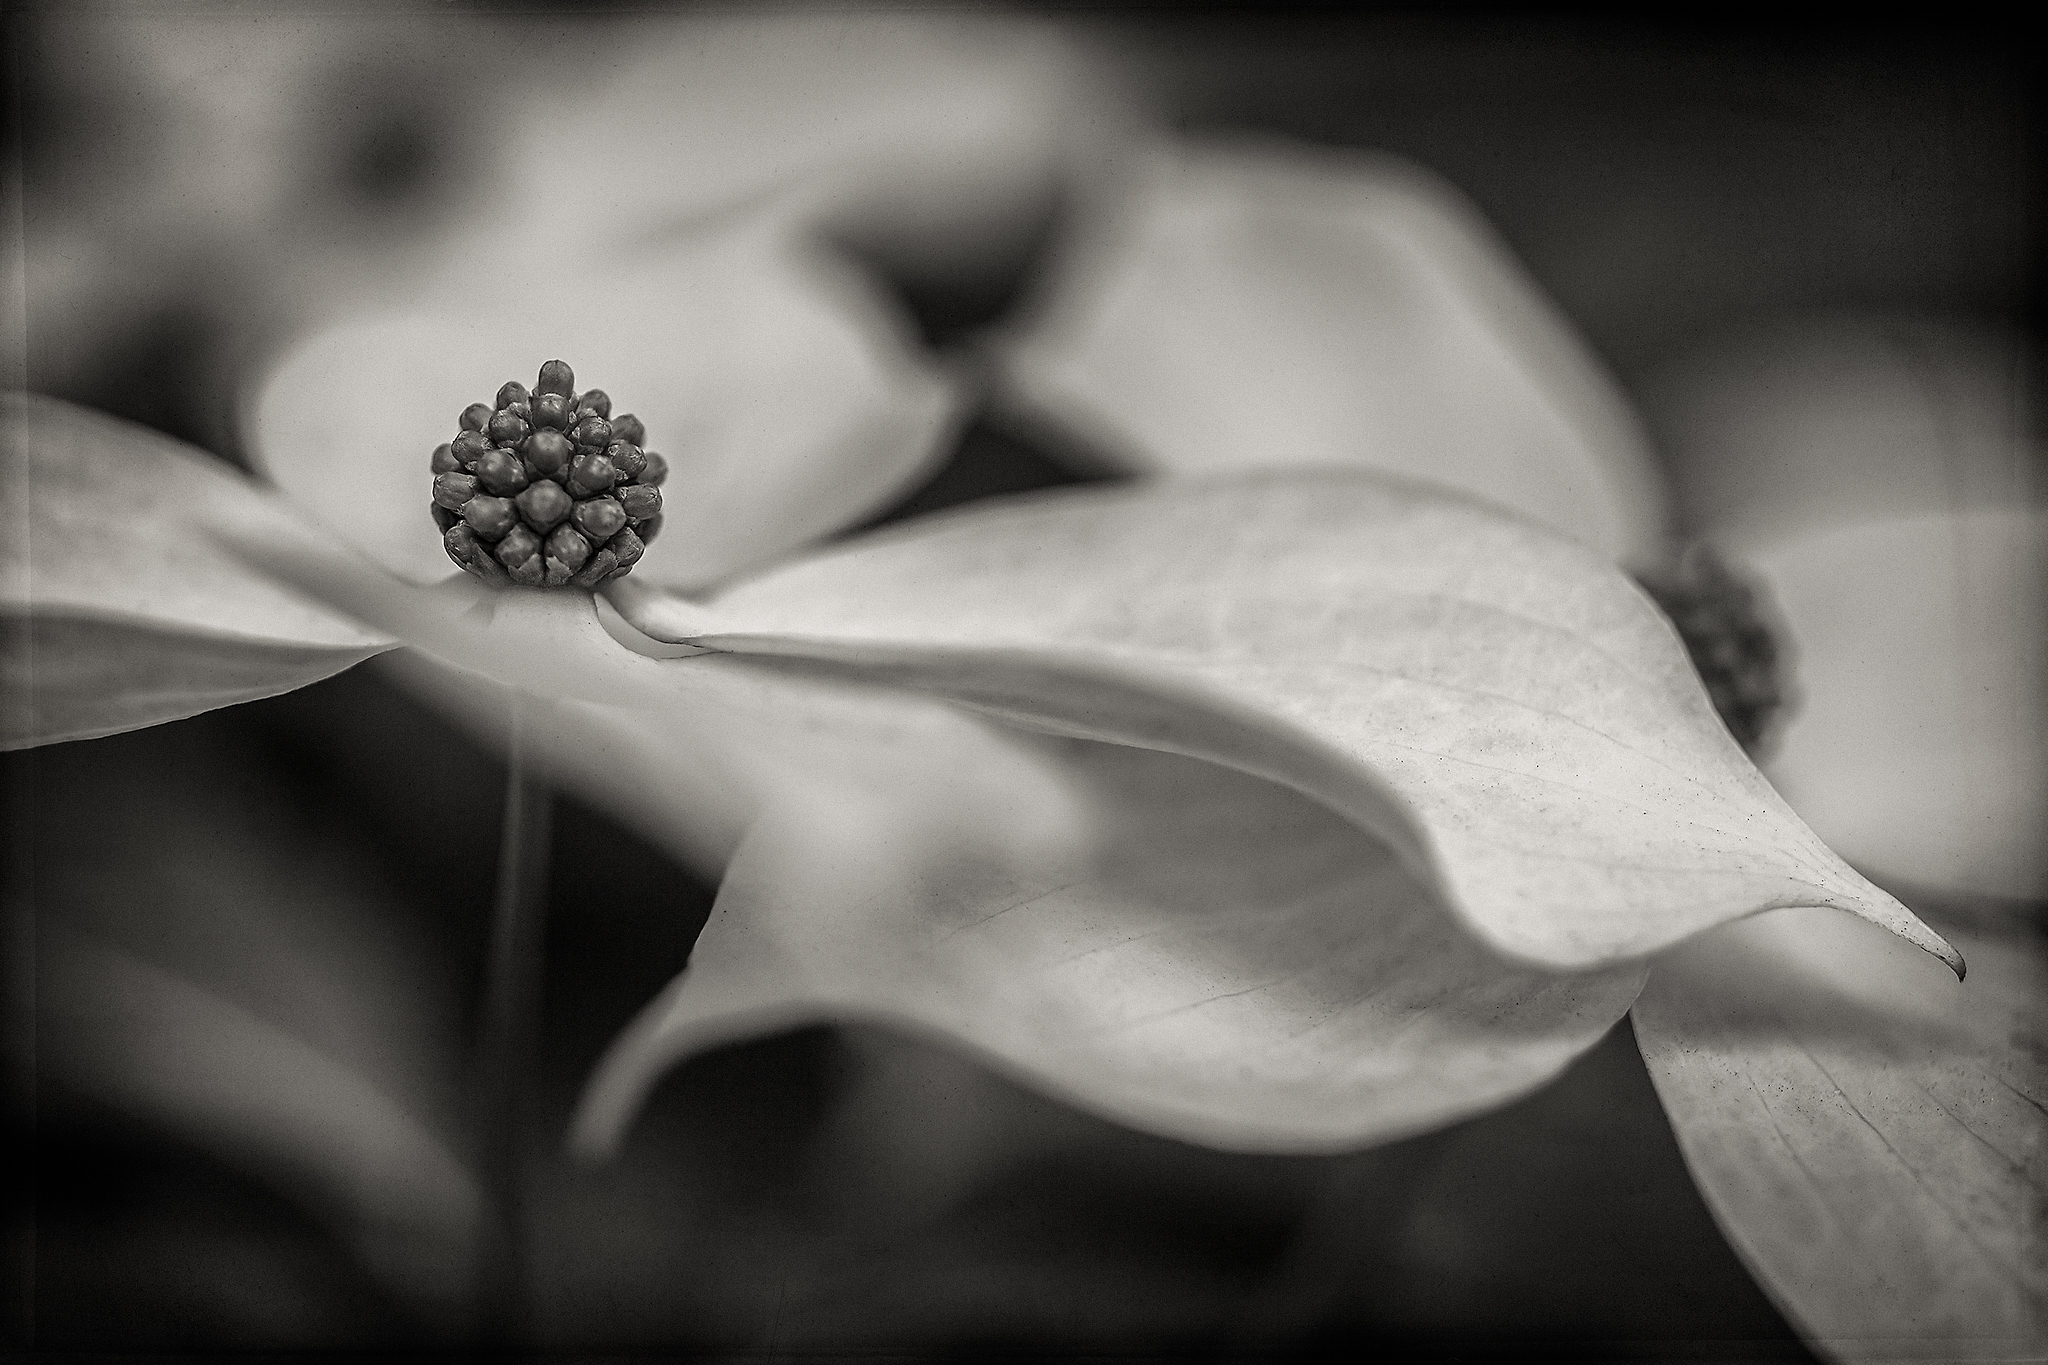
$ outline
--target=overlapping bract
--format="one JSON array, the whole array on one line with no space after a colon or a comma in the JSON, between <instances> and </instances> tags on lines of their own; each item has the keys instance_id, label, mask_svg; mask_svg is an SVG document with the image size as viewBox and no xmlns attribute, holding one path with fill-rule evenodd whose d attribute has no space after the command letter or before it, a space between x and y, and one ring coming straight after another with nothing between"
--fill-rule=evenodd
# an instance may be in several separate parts
<instances>
[{"instance_id":1,"label":"overlapping bract","mask_svg":"<svg viewBox=\"0 0 2048 1365\"><path fill-rule=\"evenodd\" d=\"M761 821L735 859L688 971L615 1045L586 1097L576 1139L589 1152L611 1150L646 1091L670 1063L714 1043L815 1018L874 1018L957 1043L1041 1088L1125 1123L1218 1147L1257 1151L1333 1151L1409 1135L1500 1104L1542 1083L1600 1037L1635 997L1644 973L1637 963L1564 976L1506 962L1462 929L1388 846L1295 791L1222 766L1141 749L1071 740L1033 744L1081 834L1051 840L990 806L872 801L862 822L824 832L808 812Z\"/></svg>"},{"instance_id":2,"label":"overlapping bract","mask_svg":"<svg viewBox=\"0 0 2048 1365\"><path fill-rule=\"evenodd\" d=\"M1292 473L1046 498L958 512L801 560L720 594L688 642L928 691L1025 725L1187 754L1256 773L1309 794L1390 844L1497 950L1563 971L1644 955L1712 924L1773 904L1836 904L1944 953L1937 939L1813 840L1728 738L1667 622L1614 567L1553 537L1425 488L1354 473Z\"/></svg>"},{"instance_id":3,"label":"overlapping bract","mask_svg":"<svg viewBox=\"0 0 2048 1365\"><path fill-rule=\"evenodd\" d=\"M1115 1117L1200 1141L1285 1149L1343 1146L1402 1133L1525 1091L1599 1036L1633 999L1643 953L1697 928L1776 903L1830 903L1860 910L1945 951L1923 925L1827 857L1751 772L1708 708L1675 637L1618 570L1551 537L1442 495L1357 474L1300 475L1042 498L918 523L738 585L709 604L711 655L657 660L622 646L575 598L418 590L339 551L309 552L301 538L228 532L254 565L452 665L614 715L617 726L684 724L699 733L705 769L676 781L752 791L754 816L697 967L618 1052L584 1125L592 1144L609 1140L658 1067L693 1048L827 1013L877 1014L945 1033ZM995 718L1183 756L1102 758L1096 743L1048 750L927 702L918 692L965 702ZM1609 732L1557 713L1575 689L1603 700ZM1151 977L1166 1004L1147 1022L1129 993ZM1283 527L1294 539L1291 559L1260 538ZM984 913L1010 936L967 930ZM1502 945L1563 976L1498 956ZM1378 1053L1391 1074L1349 1060ZM831 620L838 640L801 628Z\"/></svg>"}]
</instances>

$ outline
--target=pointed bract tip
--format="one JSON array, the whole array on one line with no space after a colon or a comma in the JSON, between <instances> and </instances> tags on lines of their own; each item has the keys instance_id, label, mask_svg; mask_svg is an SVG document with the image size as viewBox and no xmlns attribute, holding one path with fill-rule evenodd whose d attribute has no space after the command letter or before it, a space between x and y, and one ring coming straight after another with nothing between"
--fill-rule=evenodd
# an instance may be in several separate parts
<instances>
[{"instance_id":1,"label":"pointed bract tip","mask_svg":"<svg viewBox=\"0 0 2048 1365\"><path fill-rule=\"evenodd\" d=\"M1857 874L1861 887L1858 894L1848 902L1836 901L1821 902L1845 909L1942 961L1960 982L1965 977L1967 966L1958 950L1897 898Z\"/></svg>"},{"instance_id":2,"label":"pointed bract tip","mask_svg":"<svg viewBox=\"0 0 2048 1365\"><path fill-rule=\"evenodd\" d=\"M1901 934L1907 941L1936 957L1948 966L1959 982L1965 978L1967 970L1965 959L1956 948L1917 917L1912 917Z\"/></svg>"}]
</instances>

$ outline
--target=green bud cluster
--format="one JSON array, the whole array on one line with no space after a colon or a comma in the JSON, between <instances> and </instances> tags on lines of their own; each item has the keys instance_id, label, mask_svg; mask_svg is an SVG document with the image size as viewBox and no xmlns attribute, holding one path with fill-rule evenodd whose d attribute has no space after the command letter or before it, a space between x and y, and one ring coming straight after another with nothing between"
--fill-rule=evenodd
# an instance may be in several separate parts
<instances>
[{"instance_id":1,"label":"green bud cluster","mask_svg":"<svg viewBox=\"0 0 2048 1365\"><path fill-rule=\"evenodd\" d=\"M1674 624L1718 714L1745 751L1761 753L1788 701L1783 656L1757 588L1730 569L1703 544L1693 544L1669 571L1639 576L1639 582Z\"/></svg>"},{"instance_id":2,"label":"green bud cluster","mask_svg":"<svg viewBox=\"0 0 2048 1365\"><path fill-rule=\"evenodd\" d=\"M629 571L662 527L661 485L668 472L662 456L644 450L645 430L633 415L611 416L611 399L601 390L575 391L573 370L560 359L542 364L533 390L514 380L499 389L494 404L473 403L461 414L459 435L433 452L433 516L450 559L486 583L594 588Z\"/></svg>"}]
</instances>

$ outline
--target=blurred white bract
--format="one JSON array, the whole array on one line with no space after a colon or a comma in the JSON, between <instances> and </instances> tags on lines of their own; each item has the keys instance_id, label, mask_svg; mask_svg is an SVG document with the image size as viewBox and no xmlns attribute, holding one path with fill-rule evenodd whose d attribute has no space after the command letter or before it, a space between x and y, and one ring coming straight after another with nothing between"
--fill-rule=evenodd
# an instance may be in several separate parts
<instances>
[{"instance_id":1,"label":"blurred white bract","mask_svg":"<svg viewBox=\"0 0 2048 1365\"><path fill-rule=\"evenodd\" d=\"M1649 403L1678 452L1688 502L1717 539L1770 578L1796 644L1805 703L1770 771L1828 843L1867 868L1911 883L2037 900L2048 894L2048 844L2028 831L2048 829L2048 552L2035 477L2041 461L2026 342L1994 327L1910 316L1833 315L1782 323L1758 333L1722 338L1669 366L1654 384Z\"/></svg>"},{"instance_id":2,"label":"blurred white bract","mask_svg":"<svg viewBox=\"0 0 2048 1365\"><path fill-rule=\"evenodd\" d=\"M536 61L510 27L408 19L413 49L485 44L456 103L478 170L452 208L398 251L370 234L298 244L285 196L238 192L232 228L197 217L177 176L143 199L175 242L207 243L247 310L240 436L264 483L160 437L48 399L9 399L6 436L39 534L6 545L11 744L104 735L294 688L398 645L411 684L489 736L515 690L543 707L533 738L551 774L724 883L689 970L622 1035L591 1084L573 1140L609 1152L666 1067L715 1044L821 1018L873 1019L939 1038L1072 1102L1144 1129L1240 1151L1329 1151L1412 1135L1542 1086L1632 1009L1645 1059L1704 1194L1757 1277L1817 1344L1845 1358L2030 1340L2048 1291L2033 1232L2042 1189L2037 937L1944 925L1972 965L1960 986L1955 948L1816 838L1907 882L2039 896L2040 513L2015 494L1831 526L1825 473L1812 515L1717 453L1712 524L1777 582L1810 682L1781 759L1789 807L1718 722L1670 627L1622 572L1670 554L1672 517L1646 437L1614 382L1456 192L1399 161L1271 145L1193 146L1154 127L1110 60L1036 26L973 18L784 18L610 26L536 99L506 98ZM460 404L558 354L647 420L672 457L668 531L604 599L450 584L417 473ZM1077 440L1139 482L977 507L815 548L915 486L974 406ZM874 266L971 278L1016 257L1058 201L1066 227L1019 315L944 353L923 346ZM276 46L210 49L205 18L159 33L163 98L190 98L171 66L206 51L244 103L187 119L248 130L259 108L293 109L319 26L259 28ZM111 1033L77 1053L88 1083L232 1147L247 1140L202 1099L166 1100L144 1052ZM394 1118L384 1142L317 1149L342 1189L410 1189L431 1146ZM114 311L101 278L38 274L37 310L84 319L41 364L57 389ZM1707 386L1680 437L1758 447L1712 418L1759 409ZM159 1028L219 1028L222 1014L167 988ZM60 253L120 231L81 214L33 248ZM460 1170L434 1165L453 1242L471 1199ZM132 37L67 18L46 39L79 50ZM1816 460L1828 447L1790 418L1782 438ZM282 1099L269 1143L299 1122Z\"/></svg>"}]
</instances>

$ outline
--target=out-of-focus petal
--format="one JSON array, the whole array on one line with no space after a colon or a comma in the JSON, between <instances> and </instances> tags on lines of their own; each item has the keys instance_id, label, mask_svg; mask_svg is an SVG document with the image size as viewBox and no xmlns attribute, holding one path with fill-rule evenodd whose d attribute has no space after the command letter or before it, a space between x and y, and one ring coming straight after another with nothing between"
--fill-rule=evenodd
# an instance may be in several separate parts
<instances>
[{"instance_id":1,"label":"out-of-focus petal","mask_svg":"<svg viewBox=\"0 0 2048 1365\"><path fill-rule=\"evenodd\" d=\"M687 640L813 675L920 689L1031 727L1198 756L1292 785L1381 837L1484 942L1517 957L1569 971L1649 953L1716 923L1773 906L1824 903L1857 912L1956 963L1937 935L1827 851L1759 775L1720 723L1669 624L1605 558L1521 522L1422 487L1360 472L1295 472L1029 498L940 515L796 561L725 592ZM654 633L664 628L631 592L614 593L622 611Z\"/></svg>"},{"instance_id":2,"label":"out-of-focus petal","mask_svg":"<svg viewBox=\"0 0 2048 1365\"><path fill-rule=\"evenodd\" d=\"M980 256L1005 254L1043 217L1072 167L1095 156L1121 111L1094 58L1066 32L1005 15L925 13L850 16L806 14L716 15L596 27L587 35L620 57L600 74L542 92L507 136L511 149L489 223L502 224L504 241L543 249L665 231L697 217L775 201L807 226L872 247L914 272L971 268ZM533 196L528 188L560 174L566 150L578 183L601 187L600 193Z\"/></svg>"},{"instance_id":3,"label":"out-of-focus petal","mask_svg":"<svg viewBox=\"0 0 2048 1365\"><path fill-rule=\"evenodd\" d=\"M1675 363L1649 386L1649 412L1674 452L1687 518L1698 530L1763 575L1781 607L1792 653L1797 704L1767 771L1799 813L1845 858L1916 884L2017 896L2048 895L2048 544L2048 520L2038 500L2043 451L2031 427L2025 343L1996 329L1928 318L1839 316L1783 322L1761 332L1719 341Z\"/></svg>"},{"instance_id":4,"label":"out-of-focus petal","mask_svg":"<svg viewBox=\"0 0 2048 1365\"><path fill-rule=\"evenodd\" d=\"M1541 1084L1605 1032L1636 994L1640 967L1565 977L1507 964L1465 935L1384 845L1294 791L1208 763L1140 750L1071 741L1045 745L1073 791L1085 836L1049 846L982 808L1001 788L980 792L967 808L910 794L874 802L862 819L822 831L811 822L764 821L739 852L687 972L620 1038L592 1083L576 1128L578 1145L596 1154L614 1146L648 1088L673 1061L719 1042L816 1016L877 1018L941 1035L1074 1102L1140 1128L1218 1147L1247 1150L1328 1151L1401 1137L1485 1109Z\"/></svg>"},{"instance_id":5,"label":"out-of-focus petal","mask_svg":"<svg viewBox=\"0 0 2048 1365\"><path fill-rule=\"evenodd\" d=\"M1634 1013L1636 1037L1695 1178L1734 1246L1807 1337L1828 1354L1846 1361L2024 1359L2039 1350L2048 1320L2048 1267L2039 1238L2048 1203L2047 1087L2040 1062L2048 966L2036 928L1970 932L1943 923L1970 956L1971 976L1959 984L1926 960L1847 918L1816 910L1787 910L1716 930L1659 959Z\"/></svg>"},{"instance_id":6,"label":"out-of-focus petal","mask_svg":"<svg viewBox=\"0 0 2048 1365\"><path fill-rule=\"evenodd\" d=\"M1610 379L1460 195L1418 168L1388 157L1282 148L1196 148L1157 151L1140 162L1129 191L1098 203L1037 318L1000 349L1009 400L1025 416L1074 430L1124 467L1185 474L1271 466L1366 466L1438 481L1507 506L1616 559L1651 561L1663 543L1665 509L1641 431Z\"/></svg>"},{"instance_id":7,"label":"out-of-focus petal","mask_svg":"<svg viewBox=\"0 0 2048 1365\"><path fill-rule=\"evenodd\" d=\"M1800 704L1766 770L1788 800L1831 847L1874 873L1946 888L2020 897L2048 896L2048 544L2048 515L2023 509L1982 509L1830 524L1730 543L1771 584L1793 647Z\"/></svg>"},{"instance_id":8,"label":"out-of-focus petal","mask_svg":"<svg viewBox=\"0 0 2048 1365\"><path fill-rule=\"evenodd\" d=\"M315 518L395 571L422 583L446 576L450 568L429 513L431 452L457 434L460 412L514 379L531 386L540 363L561 357L575 369L579 388L600 388L646 424L649 448L668 457L664 532L634 572L671 585L702 584L837 529L886 501L928 466L949 431L957 404L947 378L903 349L902 325L858 274L772 217L755 217L604 255L579 255L558 271L462 273L407 312L365 315L333 323L294 344L250 405L250 442L266 471Z\"/></svg>"},{"instance_id":9,"label":"out-of-focus petal","mask_svg":"<svg viewBox=\"0 0 2048 1365\"><path fill-rule=\"evenodd\" d=\"M54 1073L105 1103L139 1114L238 1165L251 1165L338 1220L354 1251L395 1289L452 1319L466 1294L481 1200L467 1170L441 1139L371 1079L356 1073L290 1032L195 984L121 952L59 937L44 945L46 988L52 1002L46 1063Z\"/></svg>"},{"instance_id":10,"label":"out-of-focus petal","mask_svg":"<svg viewBox=\"0 0 2048 1365\"><path fill-rule=\"evenodd\" d=\"M1823 523L1879 520L1922 513L2015 506L2038 495L2043 461L2038 435L2030 426L2037 405L2025 387L2032 365L2030 344L2023 337L1986 326L1914 316L1850 314L1782 321L1762 330L1721 338L1673 361L1645 383L1645 412L1662 445L1670 451L1676 495L1691 526L1714 537L1750 540L1796 534Z\"/></svg>"},{"instance_id":11,"label":"out-of-focus petal","mask_svg":"<svg viewBox=\"0 0 2048 1365\"><path fill-rule=\"evenodd\" d=\"M1043 220L1070 165L1090 155L1112 105L1089 61L1049 29L979 16L923 16L868 23L792 14L570 26L579 52L610 50L617 59L537 89L491 129L502 164L468 211L431 284L329 316L295 341L246 406L248 446L279 482L388 565L423 581L446 573L424 518L425 455L453 434L460 409L557 356L646 422L652 446L671 460L666 529L635 572L654 581L697 587L859 521L916 481L942 449L959 405L952 376L913 350L906 322L838 243L853 243L913 276L968 277L1015 256ZM337 389L374 376L379 402L336 409Z\"/></svg>"},{"instance_id":12,"label":"out-of-focus petal","mask_svg":"<svg viewBox=\"0 0 2048 1365\"><path fill-rule=\"evenodd\" d=\"M65 4L22 13L10 32L23 102L24 293L34 334L27 387L79 397L105 395L117 383L129 415L151 414L215 444L233 438L222 399L240 367L278 334L367 291L405 292L430 271L442 244L498 171L494 129L527 104L545 59L511 26L442 6L388 6L369 24L358 14L293 5L255 12L158 5L121 13Z\"/></svg>"},{"instance_id":13,"label":"out-of-focus petal","mask_svg":"<svg viewBox=\"0 0 2048 1365\"><path fill-rule=\"evenodd\" d=\"M281 539L299 534L288 507L203 453L141 428L50 399L11 393L0 399L0 436L9 473L25 496L15 527L0 549L0 620L6 631L5 681L9 695L0 741L10 747L115 733L287 691L339 671L389 645L388 640L287 591L220 550L199 530L204 520L227 509L269 522Z\"/></svg>"},{"instance_id":14,"label":"out-of-focus petal","mask_svg":"<svg viewBox=\"0 0 2048 1365\"><path fill-rule=\"evenodd\" d=\"M166 735L97 756L92 745L43 766L45 813L32 830L38 882L37 1056L43 1079L131 1116L264 1181L331 1228L387 1290L451 1329L467 1314L482 1203L458 1143L459 1007L432 966L431 948L357 846L291 807L287 795L204 739Z\"/></svg>"}]
</instances>

